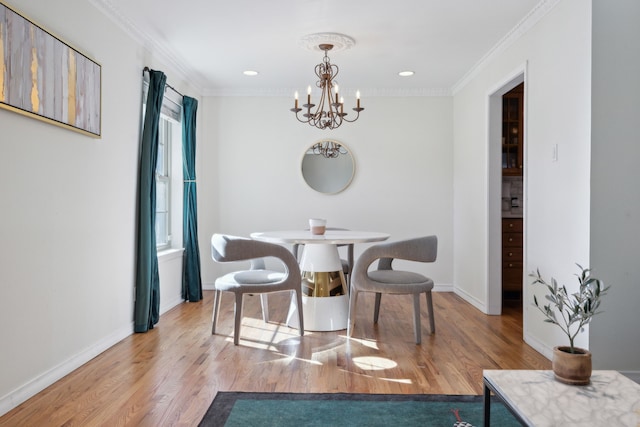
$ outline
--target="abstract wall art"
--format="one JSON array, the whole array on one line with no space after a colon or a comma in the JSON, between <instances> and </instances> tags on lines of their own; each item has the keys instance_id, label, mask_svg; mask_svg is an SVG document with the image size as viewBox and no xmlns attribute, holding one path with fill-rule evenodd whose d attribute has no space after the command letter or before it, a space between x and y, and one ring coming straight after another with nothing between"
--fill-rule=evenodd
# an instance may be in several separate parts
<instances>
[{"instance_id":1,"label":"abstract wall art","mask_svg":"<svg viewBox=\"0 0 640 427\"><path fill-rule=\"evenodd\" d=\"M95 137L101 137L101 66L80 52L4 4L0 1L0 107L22 114L33 117Z\"/></svg>"}]
</instances>

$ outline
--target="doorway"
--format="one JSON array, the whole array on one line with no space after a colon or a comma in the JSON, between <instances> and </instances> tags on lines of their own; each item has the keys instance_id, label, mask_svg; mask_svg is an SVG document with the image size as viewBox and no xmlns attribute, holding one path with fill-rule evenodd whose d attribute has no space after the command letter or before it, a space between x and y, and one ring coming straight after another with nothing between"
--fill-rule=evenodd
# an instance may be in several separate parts
<instances>
[{"instance_id":1,"label":"doorway","mask_svg":"<svg viewBox=\"0 0 640 427\"><path fill-rule=\"evenodd\" d=\"M525 266L525 205L526 197L525 168L526 164L525 147L526 140L525 99L526 92L525 77L525 66L492 90L489 95L488 168L488 269L487 314L501 315L506 303L510 310L515 306L521 310L525 302L526 295L522 288L524 281L523 266Z\"/></svg>"},{"instance_id":2,"label":"doorway","mask_svg":"<svg viewBox=\"0 0 640 427\"><path fill-rule=\"evenodd\" d=\"M523 147L524 111L524 81L502 96L502 187L501 191L502 257L502 309L517 307L522 307L523 281Z\"/></svg>"}]
</instances>

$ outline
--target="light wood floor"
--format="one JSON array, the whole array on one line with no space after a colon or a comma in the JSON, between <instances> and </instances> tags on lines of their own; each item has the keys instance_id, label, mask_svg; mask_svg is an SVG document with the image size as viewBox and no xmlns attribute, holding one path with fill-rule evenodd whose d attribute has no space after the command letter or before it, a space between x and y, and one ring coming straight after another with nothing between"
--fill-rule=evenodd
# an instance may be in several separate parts
<instances>
[{"instance_id":1,"label":"light wood floor","mask_svg":"<svg viewBox=\"0 0 640 427\"><path fill-rule=\"evenodd\" d=\"M270 295L271 323L262 323L258 296L246 297L240 346L233 346L232 295L226 294L222 301L218 336L210 333L213 291L205 291L205 299L197 303L184 303L164 314L156 328L145 334L132 335L10 412L0 418L0 426L117 426L121 425L150 426L197 425L218 391L340 392L381 393L482 394L482 369L550 369L551 362L523 342L521 309L508 309L503 316L486 316L453 293L433 293L437 333L429 335L423 297L423 342L418 347L413 341L411 297L405 296L383 297L379 324L372 325L373 297L368 294L360 298L353 338L347 341L345 331L317 333L307 332L303 338L283 323L288 303L284 294Z\"/></svg>"}]
</instances>

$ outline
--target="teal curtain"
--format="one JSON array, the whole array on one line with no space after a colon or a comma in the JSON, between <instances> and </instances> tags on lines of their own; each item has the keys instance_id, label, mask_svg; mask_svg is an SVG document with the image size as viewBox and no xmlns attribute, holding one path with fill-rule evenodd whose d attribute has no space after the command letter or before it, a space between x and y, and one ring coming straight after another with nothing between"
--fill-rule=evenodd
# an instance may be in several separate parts
<instances>
[{"instance_id":1,"label":"teal curtain","mask_svg":"<svg viewBox=\"0 0 640 427\"><path fill-rule=\"evenodd\" d=\"M197 100L187 96L183 96L183 176L184 182L183 205L183 237L184 251L183 274L182 293L183 299L193 302L200 301L202 297L202 289L200 265L200 256L198 243L197 220L197 199L195 165L196 151L196 124Z\"/></svg>"},{"instance_id":2,"label":"teal curtain","mask_svg":"<svg viewBox=\"0 0 640 427\"><path fill-rule=\"evenodd\" d=\"M162 71L149 70L149 88L146 103L146 109L140 146L140 157L138 187L136 287L136 297L134 311L134 332L145 332L153 328L159 319L159 306L160 302L158 266L155 231L156 189L155 173L157 161L159 121L166 80L166 75Z\"/></svg>"}]
</instances>

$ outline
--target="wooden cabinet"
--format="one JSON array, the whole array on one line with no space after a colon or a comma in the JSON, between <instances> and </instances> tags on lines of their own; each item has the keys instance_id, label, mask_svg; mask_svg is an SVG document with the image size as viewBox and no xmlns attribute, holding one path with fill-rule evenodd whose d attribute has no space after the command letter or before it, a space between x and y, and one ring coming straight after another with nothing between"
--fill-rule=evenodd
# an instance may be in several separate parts
<instances>
[{"instance_id":1,"label":"wooden cabinet","mask_svg":"<svg viewBox=\"0 0 640 427\"><path fill-rule=\"evenodd\" d=\"M502 281L503 301L521 301L522 296L523 268L523 222L521 218L502 218Z\"/></svg>"},{"instance_id":2,"label":"wooden cabinet","mask_svg":"<svg viewBox=\"0 0 640 427\"><path fill-rule=\"evenodd\" d=\"M502 166L504 175L522 175L523 161L523 136L524 112L523 108L524 90L524 84L522 83L510 91L503 95L502 124Z\"/></svg>"}]
</instances>

